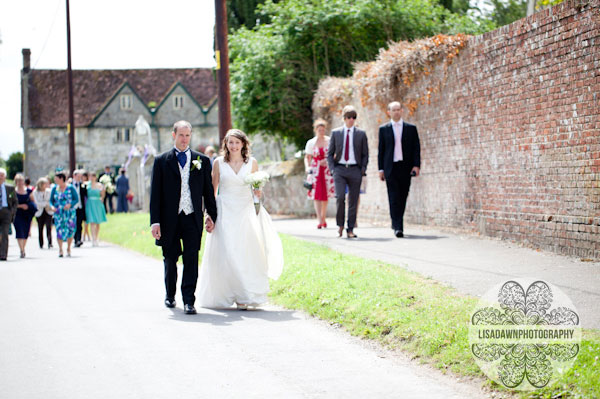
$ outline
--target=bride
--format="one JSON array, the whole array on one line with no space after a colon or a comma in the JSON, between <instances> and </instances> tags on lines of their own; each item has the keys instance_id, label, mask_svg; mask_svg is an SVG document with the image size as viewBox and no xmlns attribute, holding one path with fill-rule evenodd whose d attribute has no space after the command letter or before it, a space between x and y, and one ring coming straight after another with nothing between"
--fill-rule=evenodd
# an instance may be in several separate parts
<instances>
[{"instance_id":1,"label":"bride","mask_svg":"<svg viewBox=\"0 0 600 399\"><path fill-rule=\"evenodd\" d=\"M277 279L281 273L283 265L283 252L281 242L266 210L261 206L257 216L253 201L253 193L249 185L244 182L245 176L258 170L258 163L250 154L249 141L245 133L237 129L230 129L223 140L222 155L213 162L212 181L215 189L218 217L213 232L208 234L200 272L199 291L198 299L201 306L209 308L225 308L236 304L238 309L243 310L266 302L269 288L268 278ZM254 195L262 196L261 190L254 190Z\"/></svg>"}]
</instances>

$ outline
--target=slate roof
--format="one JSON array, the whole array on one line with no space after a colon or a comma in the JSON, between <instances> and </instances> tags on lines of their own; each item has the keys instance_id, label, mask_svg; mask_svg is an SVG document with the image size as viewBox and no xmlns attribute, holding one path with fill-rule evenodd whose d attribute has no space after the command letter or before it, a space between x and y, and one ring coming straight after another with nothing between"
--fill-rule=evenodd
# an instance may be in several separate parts
<instances>
[{"instance_id":1,"label":"slate roof","mask_svg":"<svg viewBox=\"0 0 600 399\"><path fill-rule=\"evenodd\" d=\"M146 104L153 101L159 104L163 98L177 82L181 83L200 105L206 108L212 103L217 94L216 82L211 69L196 68L186 69L140 69L118 70L73 70L74 105L75 121L75 126L88 126L93 119L108 101L126 81ZM29 126L34 128L47 127L65 127L68 122L68 107L66 70L44 70L32 69L29 73Z\"/></svg>"}]
</instances>

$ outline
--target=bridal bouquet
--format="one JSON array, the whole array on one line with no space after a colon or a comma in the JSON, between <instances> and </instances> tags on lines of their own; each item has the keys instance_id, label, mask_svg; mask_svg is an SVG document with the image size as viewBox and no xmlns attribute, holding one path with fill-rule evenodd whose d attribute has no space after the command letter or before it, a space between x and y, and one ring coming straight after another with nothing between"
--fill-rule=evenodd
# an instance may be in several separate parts
<instances>
[{"instance_id":1,"label":"bridal bouquet","mask_svg":"<svg viewBox=\"0 0 600 399\"><path fill-rule=\"evenodd\" d=\"M108 194L112 194L115 190L115 188L113 184L110 176L105 174L106 175L101 176L99 180L100 183L105 187L106 191Z\"/></svg>"},{"instance_id":2,"label":"bridal bouquet","mask_svg":"<svg viewBox=\"0 0 600 399\"><path fill-rule=\"evenodd\" d=\"M258 190L263 188L268 181L270 177L266 172L262 171L258 171L253 173L248 174L244 179L245 183L250 185L251 190ZM253 198L257 215L260 208L260 202L258 197L253 194Z\"/></svg>"}]
</instances>

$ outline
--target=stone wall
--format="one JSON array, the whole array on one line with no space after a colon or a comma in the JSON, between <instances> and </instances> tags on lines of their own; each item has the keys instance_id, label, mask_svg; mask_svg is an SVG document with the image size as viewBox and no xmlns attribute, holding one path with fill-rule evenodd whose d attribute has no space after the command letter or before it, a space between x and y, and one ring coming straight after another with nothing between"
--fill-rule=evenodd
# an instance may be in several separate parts
<instances>
[{"instance_id":1,"label":"stone wall","mask_svg":"<svg viewBox=\"0 0 600 399\"><path fill-rule=\"evenodd\" d=\"M384 104L392 100L401 100L405 107L404 119L417 125L421 141L422 176L413 180L407 208L406 220L413 223L457 227L569 255L600 259L600 12L598 0L568 1L481 36L471 37L452 54L418 66L412 75L399 70L378 98L368 97L368 83L358 75L335 84L348 90L342 99L356 106L359 114L358 124L367 130L369 142L368 190L361 200L361 215L374 222L389 223L386 185L377 179L377 126L387 120ZM323 97L315 106L316 116L324 116L340 125L339 108L328 106L341 100L325 93L316 93ZM363 71L375 66L358 65Z\"/></svg>"}]
</instances>

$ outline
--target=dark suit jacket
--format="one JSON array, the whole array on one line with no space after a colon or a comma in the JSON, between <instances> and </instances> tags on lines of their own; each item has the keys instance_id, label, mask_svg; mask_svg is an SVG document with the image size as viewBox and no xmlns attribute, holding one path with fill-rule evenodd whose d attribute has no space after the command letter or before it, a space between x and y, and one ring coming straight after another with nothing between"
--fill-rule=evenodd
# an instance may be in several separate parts
<instances>
[{"instance_id":1,"label":"dark suit jacket","mask_svg":"<svg viewBox=\"0 0 600 399\"><path fill-rule=\"evenodd\" d=\"M391 175L393 166L393 158L395 143L395 139L392 124L389 122L379 127L378 167L379 169L384 171L384 175L387 179ZM401 137L402 145L403 161L411 167L420 167L420 143L416 126L403 121L402 139Z\"/></svg>"},{"instance_id":2,"label":"dark suit jacket","mask_svg":"<svg viewBox=\"0 0 600 399\"><path fill-rule=\"evenodd\" d=\"M150 203L150 224L160 223L161 231L161 239L156 241L156 245L163 246L173 244L178 214L181 189L181 176L175 152L172 148L156 158L153 166ZM203 198L205 209L215 223L217 219L217 210L212 181L210 159L200 153L191 150L191 160L189 164L190 169L194 161L200 156L201 164L200 170L194 167L190 172L189 181L190 191L195 219L200 233L203 229Z\"/></svg>"},{"instance_id":3,"label":"dark suit jacket","mask_svg":"<svg viewBox=\"0 0 600 399\"><path fill-rule=\"evenodd\" d=\"M344 132L345 126L332 130L331 135L328 153L328 163L330 171L333 172L335 165L339 163L343 156L344 144ZM357 164L361 170L361 174L365 175L368 162L368 145L366 133L362 130L355 127L354 132L353 141L354 153Z\"/></svg>"},{"instance_id":4,"label":"dark suit jacket","mask_svg":"<svg viewBox=\"0 0 600 399\"><path fill-rule=\"evenodd\" d=\"M18 201L15 190L15 187L4 183L6 191L8 208L11 214L11 223L13 222L16 215L18 203Z\"/></svg>"},{"instance_id":5,"label":"dark suit jacket","mask_svg":"<svg viewBox=\"0 0 600 399\"><path fill-rule=\"evenodd\" d=\"M79 193L81 204L81 209L84 215L85 215L86 206L87 194L87 190L86 185L82 183L84 182L79 182L80 186L79 189ZM75 188L74 184L73 182L73 187Z\"/></svg>"}]
</instances>

